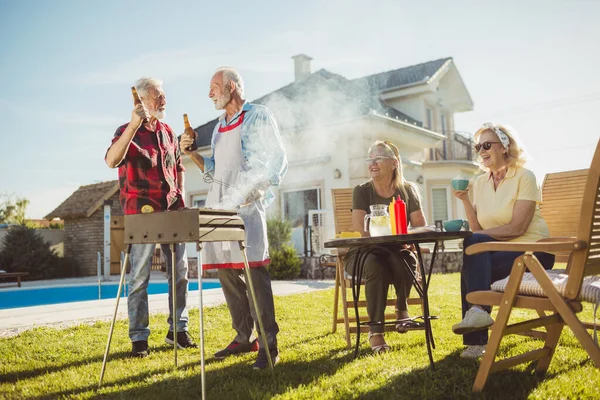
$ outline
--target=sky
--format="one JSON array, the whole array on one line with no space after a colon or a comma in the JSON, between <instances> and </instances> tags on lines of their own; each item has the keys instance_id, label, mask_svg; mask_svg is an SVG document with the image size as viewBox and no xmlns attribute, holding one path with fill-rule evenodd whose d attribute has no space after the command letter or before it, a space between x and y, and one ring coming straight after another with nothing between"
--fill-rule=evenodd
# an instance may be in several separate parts
<instances>
[{"instance_id":1,"label":"sky","mask_svg":"<svg viewBox=\"0 0 600 400\"><path fill-rule=\"evenodd\" d=\"M292 56L301 53L312 56L312 72L322 68L351 79L451 56L474 102L474 111L455 115L455 130L473 132L486 121L507 124L515 128L531 159L526 166L534 171L540 182L547 172L588 168L600 133L597 110L600 105L600 50L600 0L460 1L354 1L304 0L300 2L274 1L194 1L0 0L0 108L2 155L0 159L0 193L29 199L28 218L43 218L82 185L117 179L117 171L106 167L103 157L116 128L129 120L132 106L129 87L141 76L161 77L168 100L166 121L179 133L183 132L182 114L186 112L195 127L220 115L207 96L209 81L215 69L224 65L236 67L244 78L246 97L253 100L294 81Z\"/></svg>"}]
</instances>

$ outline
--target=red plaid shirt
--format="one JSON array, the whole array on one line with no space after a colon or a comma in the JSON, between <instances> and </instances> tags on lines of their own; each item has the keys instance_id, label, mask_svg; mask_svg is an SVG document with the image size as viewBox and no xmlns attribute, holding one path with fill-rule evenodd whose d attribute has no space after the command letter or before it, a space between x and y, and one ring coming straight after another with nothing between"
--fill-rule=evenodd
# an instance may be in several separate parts
<instances>
[{"instance_id":1,"label":"red plaid shirt","mask_svg":"<svg viewBox=\"0 0 600 400\"><path fill-rule=\"evenodd\" d=\"M178 179L178 173L184 171L177 137L168 125L157 121L156 132L149 131L143 124L136 132L122 162L118 165L121 203L125 214L135 214L140 213L143 206L151 206L154 211L176 210L184 207L184 201ZM116 130L111 146L122 134L129 124L124 124Z\"/></svg>"}]
</instances>

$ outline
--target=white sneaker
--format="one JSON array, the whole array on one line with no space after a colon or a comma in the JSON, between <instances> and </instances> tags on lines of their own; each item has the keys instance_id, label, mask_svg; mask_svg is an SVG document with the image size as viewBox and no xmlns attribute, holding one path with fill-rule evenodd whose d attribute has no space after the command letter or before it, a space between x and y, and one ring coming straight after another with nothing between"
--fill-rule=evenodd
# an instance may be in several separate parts
<instances>
[{"instance_id":1,"label":"white sneaker","mask_svg":"<svg viewBox=\"0 0 600 400\"><path fill-rule=\"evenodd\" d=\"M460 323L453 325L452 329L455 334L463 334L487 328L493 325L494 321L489 314L485 311L475 307L471 307L466 313L464 319Z\"/></svg>"},{"instance_id":2,"label":"white sneaker","mask_svg":"<svg viewBox=\"0 0 600 400\"><path fill-rule=\"evenodd\" d=\"M460 358L467 359L476 359L482 356L485 352L485 345L472 345L470 346L469 346L461 353Z\"/></svg>"}]
</instances>

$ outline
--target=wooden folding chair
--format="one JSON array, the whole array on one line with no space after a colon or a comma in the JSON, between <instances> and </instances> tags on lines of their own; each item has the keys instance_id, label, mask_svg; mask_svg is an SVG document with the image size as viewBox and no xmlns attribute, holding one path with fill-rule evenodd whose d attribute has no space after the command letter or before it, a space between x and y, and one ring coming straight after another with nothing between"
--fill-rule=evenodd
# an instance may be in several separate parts
<instances>
[{"instance_id":1,"label":"wooden folding chair","mask_svg":"<svg viewBox=\"0 0 600 400\"><path fill-rule=\"evenodd\" d=\"M491 290L469 293L466 298L469 303L478 305L499 306L497 317L492 327L489 341L473 386L473 391L477 392L483 389L490 373L523 363L538 360L536 368L537 372L545 372L551 361L565 323L573 332L597 367L600 367L600 349L576 314L582 310L581 301L588 301L597 303L600 299L600 281L596 275L600 272L600 143L599 141L587 178L582 202L579 227L575 238L555 237L532 243L504 242L495 242L475 244L466 249L467 255L490 251L516 251L525 253L516 259L509 277L494 283ZM530 330L544 326L547 330L543 347L511 358L496 361L499 345L504 336ZM532 252L570 252L566 270L545 270ZM520 308L550 311L550 315L545 315L526 321L507 325L513 308Z\"/></svg>"},{"instance_id":2,"label":"wooden folding chair","mask_svg":"<svg viewBox=\"0 0 600 400\"><path fill-rule=\"evenodd\" d=\"M581 208L588 175L589 169L566 171L546 174L542 186L542 201L540 205L541 214L547 224L552 237L576 237L580 226ZM570 253L558 252L556 255L556 263L567 263Z\"/></svg>"},{"instance_id":3,"label":"wooden folding chair","mask_svg":"<svg viewBox=\"0 0 600 400\"><path fill-rule=\"evenodd\" d=\"M350 326L350 322L356 322L356 317L350 317L348 314L348 307L353 308L354 306L352 299L348 299L347 289L351 288L351 279L347 277L346 278L343 259L347 252L346 248L338 248L337 250L335 283L332 332L336 333L338 324L344 323L345 335L348 349L352 347L350 336L351 333L356 333L357 329L356 326ZM352 188L344 188L342 189L332 189L335 233L348 232L354 231L352 223ZM406 299L409 305L423 305L422 299L419 297ZM385 320L396 320L396 313L385 313ZM393 298L388 298L386 305L394 307L396 303ZM338 316L339 310L339 302L340 292L342 300L342 316ZM384 325L384 331L394 331L395 327L391 325ZM358 307L366 307L366 301L361 299L358 303ZM369 326L361 326L361 333L368 331ZM368 315L360 316L360 321L368 321Z\"/></svg>"}]
</instances>

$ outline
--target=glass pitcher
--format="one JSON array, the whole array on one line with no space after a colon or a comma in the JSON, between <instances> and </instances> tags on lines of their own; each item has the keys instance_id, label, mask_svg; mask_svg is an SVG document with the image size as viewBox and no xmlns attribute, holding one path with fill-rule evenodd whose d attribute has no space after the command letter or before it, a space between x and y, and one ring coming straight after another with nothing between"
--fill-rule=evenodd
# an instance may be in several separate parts
<instances>
[{"instance_id":1,"label":"glass pitcher","mask_svg":"<svg viewBox=\"0 0 600 400\"><path fill-rule=\"evenodd\" d=\"M371 237L391 235L390 218L388 211L388 205L380 204L370 206L371 213L366 215L364 219L364 228L365 232L369 232ZM368 223L370 218L370 224Z\"/></svg>"}]
</instances>

